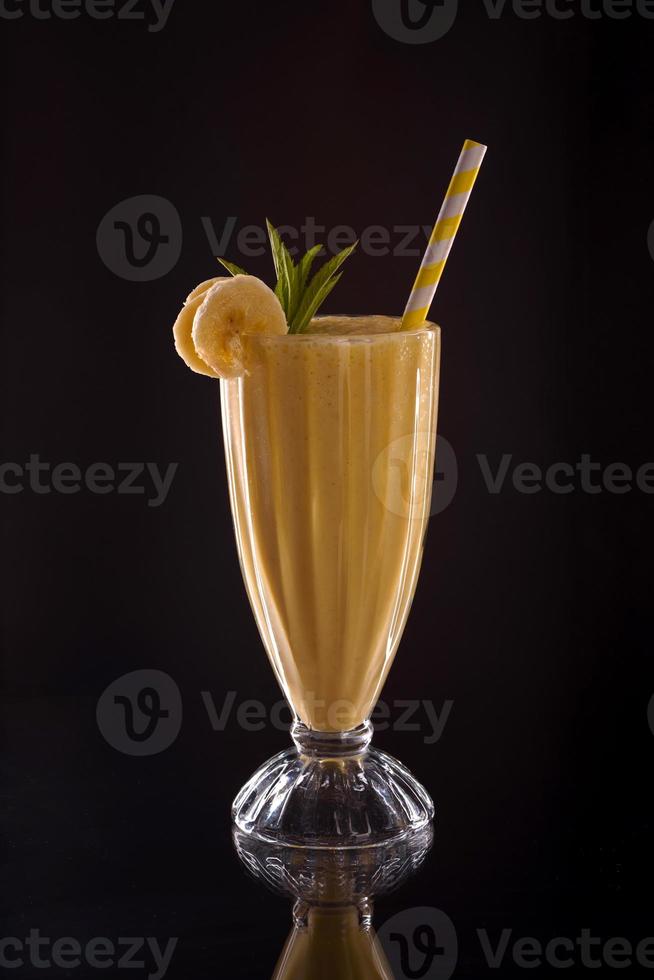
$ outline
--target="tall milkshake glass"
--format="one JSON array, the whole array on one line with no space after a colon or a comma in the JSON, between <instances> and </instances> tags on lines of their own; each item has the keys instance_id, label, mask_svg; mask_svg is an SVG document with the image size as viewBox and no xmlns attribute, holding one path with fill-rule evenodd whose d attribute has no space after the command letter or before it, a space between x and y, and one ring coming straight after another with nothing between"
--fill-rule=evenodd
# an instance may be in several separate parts
<instances>
[{"instance_id":1,"label":"tall milkshake glass","mask_svg":"<svg viewBox=\"0 0 654 980\"><path fill-rule=\"evenodd\" d=\"M402 764L369 746L372 733L370 717L396 653L416 587L430 507L438 395L440 330L432 324L400 333L398 319L382 317L320 317L307 334L244 336L249 371L236 379L221 381L223 426L231 505L241 566L250 603L273 670L293 712L292 747L265 763L238 793L232 815L239 830L266 841L321 847L365 846L399 838L429 823L434 807L426 792Z\"/></svg>"}]
</instances>

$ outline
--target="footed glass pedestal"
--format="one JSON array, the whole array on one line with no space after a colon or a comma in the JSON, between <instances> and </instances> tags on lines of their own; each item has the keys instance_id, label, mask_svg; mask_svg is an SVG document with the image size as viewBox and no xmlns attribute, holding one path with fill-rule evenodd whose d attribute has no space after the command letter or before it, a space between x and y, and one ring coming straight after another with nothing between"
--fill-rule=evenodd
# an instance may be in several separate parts
<instances>
[{"instance_id":1,"label":"footed glass pedestal","mask_svg":"<svg viewBox=\"0 0 654 980\"><path fill-rule=\"evenodd\" d=\"M283 751L262 765L240 791L233 804L232 818L240 831L265 842L290 845L330 848L374 846L398 840L428 826L434 815L434 806L427 792L398 760L369 746L373 731L369 721L352 731L339 733L316 733L300 723L293 725L292 733L296 748Z\"/></svg>"}]
</instances>

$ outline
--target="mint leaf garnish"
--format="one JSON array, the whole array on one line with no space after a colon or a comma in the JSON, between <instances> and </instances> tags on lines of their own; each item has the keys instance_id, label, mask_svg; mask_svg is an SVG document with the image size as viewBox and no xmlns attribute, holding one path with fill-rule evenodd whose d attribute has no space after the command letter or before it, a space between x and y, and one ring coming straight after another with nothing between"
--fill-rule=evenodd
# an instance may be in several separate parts
<instances>
[{"instance_id":1,"label":"mint leaf garnish","mask_svg":"<svg viewBox=\"0 0 654 980\"><path fill-rule=\"evenodd\" d=\"M338 271L344 262L355 249L358 243L348 246L325 263L310 280L309 276L315 259L324 246L317 244L310 249L296 265L275 227L266 218L266 222L277 280L274 290L284 311L289 328L289 333L304 333L324 301L340 279L343 272ZM222 258L218 259L232 275L247 274L242 268Z\"/></svg>"},{"instance_id":2,"label":"mint leaf garnish","mask_svg":"<svg viewBox=\"0 0 654 980\"><path fill-rule=\"evenodd\" d=\"M314 260L323 247L323 246L319 244L312 247L302 258L298 266L298 282L299 288L302 292L305 288L310 271Z\"/></svg>"},{"instance_id":3,"label":"mint leaf garnish","mask_svg":"<svg viewBox=\"0 0 654 980\"><path fill-rule=\"evenodd\" d=\"M218 261L231 273L232 277L240 274L245 275L249 274L243 269L235 264L230 262L223 258L218 257Z\"/></svg>"},{"instance_id":4,"label":"mint leaf garnish","mask_svg":"<svg viewBox=\"0 0 654 980\"><path fill-rule=\"evenodd\" d=\"M275 292L284 310L289 327L289 332L293 332L291 326L294 309L297 300L296 277L296 270L292 259L278 232L267 218L266 222L277 279Z\"/></svg>"},{"instance_id":5,"label":"mint leaf garnish","mask_svg":"<svg viewBox=\"0 0 654 980\"><path fill-rule=\"evenodd\" d=\"M319 308L340 279L343 273L336 274L339 268L354 250L357 242L339 252L328 261L321 268L313 277L305 288L297 308L294 312L294 332L303 332L309 324Z\"/></svg>"}]
</instances>

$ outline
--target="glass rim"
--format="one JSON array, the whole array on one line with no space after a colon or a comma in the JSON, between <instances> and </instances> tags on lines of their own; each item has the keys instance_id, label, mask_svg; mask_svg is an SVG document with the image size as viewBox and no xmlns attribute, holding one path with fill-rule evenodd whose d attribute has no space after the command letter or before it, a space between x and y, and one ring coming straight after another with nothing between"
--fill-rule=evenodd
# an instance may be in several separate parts
<instances>
[{"instance_id":1,"label":"glass rim","mask_svg":"<svg viewBox=\"0 0 654 980\"><path fill-rule=\"evenodd\" d=\"M430 335L440 336L441 328L438 324L426 320L424 325L419 328L404 331L396 329L382 332L349 334L304 333L268 334L263 333L251 334L243 334L249 341L278 344L304 342L340 344L357 342L366 343L380 342L392 338L424 337ZM373 319L382 318L398 323L402 321L402 316L388 316L380 314L325 314L313 318L313 320L346 319Z\"/></svg>"}]
</instances>

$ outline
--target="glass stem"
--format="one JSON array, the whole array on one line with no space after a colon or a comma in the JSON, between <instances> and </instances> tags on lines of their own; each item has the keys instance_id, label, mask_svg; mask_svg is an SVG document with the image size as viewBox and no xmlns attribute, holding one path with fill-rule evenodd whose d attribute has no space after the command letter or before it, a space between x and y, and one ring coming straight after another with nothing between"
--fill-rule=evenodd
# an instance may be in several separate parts
<instances>
[{"instance_id":1,"label":"glass stem","mask_svg":"<svg viewBox=\"0 0 654 980\"><path fill-rule=\"evenodd\" d=\"M323 732L310 729L303 723L296 720L291 727L291 735L298 751L302 755L313 758L324 759L344 758L364 755L366 753L374 731L372 723L368 720L359 726L349 731L335 731Z\"/></svg>"}]
</instances>

